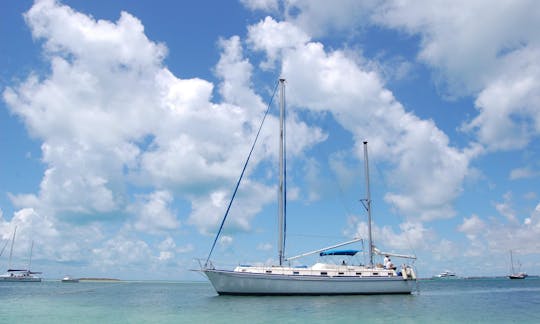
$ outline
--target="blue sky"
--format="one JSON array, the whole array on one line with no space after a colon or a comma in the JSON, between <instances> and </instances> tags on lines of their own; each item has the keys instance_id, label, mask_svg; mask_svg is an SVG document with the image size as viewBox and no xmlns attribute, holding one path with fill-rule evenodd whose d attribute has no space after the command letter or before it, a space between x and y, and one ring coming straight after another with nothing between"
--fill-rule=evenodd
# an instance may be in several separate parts
<instances>
[{"instance_id":1,"label":"blue sky","mask_svg":"<svg viewBox=\"0 0 540 324\"><path fill-rule=\"evenodd\" d=\"M287 78L288 132L288 226L287 252L289 256L366 235L366 216L358 200L365 195L361 141L369 140L375 243L382 250L418 255L417 272L425 278L447 269L466 276L503 275L509 271L509 249L515 250L524 270L532 274L540 264L540 162L540 48L538 3L532 0L495 3L488 1L432 1L428 4L411 1L290 1L264 0L176 2L91 1L7 1L0 4L0 84L2 95L0 102L0 236L4 244L18 227L13 264L25 265L31 242L35 241L32 267L51 279L69 274L76 276L105 276L133 279L199 280L194 259L206 257L277 78ZM277 109L273 107L212 260L229 267L239 263L273 263L276 259L276 195ZM7 267L7 250L0 258Z\"/></svg>"}]
</instances>

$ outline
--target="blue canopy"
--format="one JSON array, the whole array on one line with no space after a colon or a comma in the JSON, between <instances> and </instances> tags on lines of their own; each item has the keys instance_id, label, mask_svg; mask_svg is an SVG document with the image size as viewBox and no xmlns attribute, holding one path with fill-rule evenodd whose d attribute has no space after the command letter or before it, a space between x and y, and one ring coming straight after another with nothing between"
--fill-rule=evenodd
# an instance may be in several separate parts
<instances>
[{"instance_id":1,"label":"blue canopy","mask_svg":"<svg viewBox=\"0 0 540 324\"><path fill-rule=\"evenodd\" d=\"M357 250L328 250L330 251L326 251L320 252L320 256L330 256L334 255L343 256L353 256L359 252L361 251Z\"/></svg>"}]
</instances>

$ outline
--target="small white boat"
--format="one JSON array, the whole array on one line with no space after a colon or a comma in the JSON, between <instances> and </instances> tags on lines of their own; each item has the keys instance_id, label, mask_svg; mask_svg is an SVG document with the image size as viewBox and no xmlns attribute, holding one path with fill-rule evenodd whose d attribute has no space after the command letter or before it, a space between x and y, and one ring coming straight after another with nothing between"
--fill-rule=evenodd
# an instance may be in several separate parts
<instances>
[{"instance_id":1,"label":"small white boat","mask_svg":"<svg viewBox=\"0 0 540 324\"><path fill-rule=\"evenodd\" d=\"M79 279L78 278L74 278L68 275L64 277L63 277L61 281L65 283L78 283L79 281Z\"/></svg>"},{"instance_id":2,"label":"small white boat","mask_svg":"<svg viewBox=\"0 0 540 324\"><path fill-rule=\"evenodd\" d=\"M11 244L9 260L9 264L7 272L4 274L0 275L0 282L41 282L41 278L37 275L42 273L40 272L34 272L30 270L32 258L33 242L32 243L30 251L30 255L28 267L27 269L12 269L11 265L13 249L16 233L16 228L15 228L12 239Z\"/></svg>"},{"instance_id":3,"label":"small white boat","mask_svg":"<svg viewBox=\"0 0 540 324\"><path fill-rule=\"evenodd\" d=\"M444 271L437 275L436 278L447 279L457 278L456 274L453 272L446 270L448 271Z\"/></svg>"},{"instance_id":4,"label":"small white boat","mask_svg":"<svg viewBox=\"0 0 540 324\"><path fill-rule=\"evenodd\" d=\"M373 258L374 254L416 259L417 257L381 252L373 245L371 231L371 203L369 187L369 172L367 148L367 142L364 142L364 151L367 197L362 200L368 215L368 232L367 265L342 263L335 264L319 262L310 267L293 267L290 261L302 257L318 253L330 255L351 255L351 250L330 252L330 250L340 246L360 241L361 239L354 240L292 257L285 257L285 224L286 204L285 161L284 84L285 80L280 78L280 158L278 207L279 213L278 264L269 266L257 266L241 265L232 270L226 270L216 269L210 261L211 255L224 224L228 211L226 212L207 259L201 267L201 271L206 275L218 294L233 295L331 295L376 294L410 294L415 286L416 282L416 274L412 267L405 264L399 269L394 268L388 269L374 263ZM233 194L233 199L242 178L242 175ZM229 207L232 203L232 198Z\"/></svg>"}]
</instances>

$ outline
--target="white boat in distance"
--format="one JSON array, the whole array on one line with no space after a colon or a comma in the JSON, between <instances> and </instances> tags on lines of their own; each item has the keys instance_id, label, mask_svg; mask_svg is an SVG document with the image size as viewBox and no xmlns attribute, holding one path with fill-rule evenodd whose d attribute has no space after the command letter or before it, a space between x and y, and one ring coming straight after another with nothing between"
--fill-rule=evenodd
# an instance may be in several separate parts
<instances>
[{"instance_id":1,"label":"white boat in distance","mask_svg":"<svg viewBox=\"0 0 540 324\"><path fill-rule=\"evenodd\" d=\"M412 267L404 264L400 269L392 268L387 269L382 265L373 263L373 254L415 259L417 257L380 252L372 243L371 226L371 203L369 185L369 169L367 147L367 142L364 142L364 150L367 196L362 202L367 209L368 219L368 252L369 265L317 263L310 267L292 267L289 262L298 258L317 253L339 255L350 255L357 252L338 251L330 252L330 250L343 245L360 241L362 239L355 239L351 241L288 258L284 256L286 201L285 164L285 98L284 93L285 79L280 79L280 174L278 202L279 206L279 229L278 254L279 264L270 266L249 266L241 265L232 270L216 269L210 261L210 258L228 213L226 212L207 259L200 269L206 275L218 294L223 295L331 295L384 294L411 294L416 282L416 274ZM243 175L243 170L229 205L229 209Z\"/></svg>"},{"instance_id":2,"label":"white boat in distance","mask_svg":"<svg viewBox=\"0 0 540 324\"><path fill-rule=\"evenodd\" d=\"M453 272L446 270L448 271L444 271L437 275L436 278L447 279L453 279L457 278L456 274Z\"/></svg>"},{"instance_id":3,"label":"white boat in distance","mask_svg":"<svg viewBox=\"0 0 540 324\"><path fill-rule=\"evenodd\" d=\"M66 283L78 283L79 281L79 279L78 278L74 278L68 275L66 275L66 276L62 278L61 282Z\"/></svg>"},{"instance_id":4,"label":"white boat in distance","mask_svg":"<svg viewBox=\"0 0 540 324\"><path fill-rule=\"evenodd\" d=\"M36 272L30 271L31 261L32 260L33 242L32 243L30 251L30 255L28 267L27 269L12 269L11 265L13 249L16 233L16 228L15 228L12 239L11 244L10 252L8 269L5 274L0 275L0 282L41 282L41 278L37 275L42 273L40 272Z\"/></svg>"}]
</instances>

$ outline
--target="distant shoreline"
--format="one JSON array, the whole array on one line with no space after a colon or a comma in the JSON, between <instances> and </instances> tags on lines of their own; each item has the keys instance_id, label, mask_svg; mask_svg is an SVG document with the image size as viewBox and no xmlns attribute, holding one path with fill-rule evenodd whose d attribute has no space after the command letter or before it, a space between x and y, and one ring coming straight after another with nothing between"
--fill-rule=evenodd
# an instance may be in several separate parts
<instances>
[{"instance_id":1,"label":"distant shoreline","mask_svg":"<svg viewBox=\"0 0 540 324\"><path fill-rule=\"evenodd\" d=\"M79 281L97 281L114 282L121 281L120 279L112 278L78 278Z\"/></svg>"}]
</instances>

